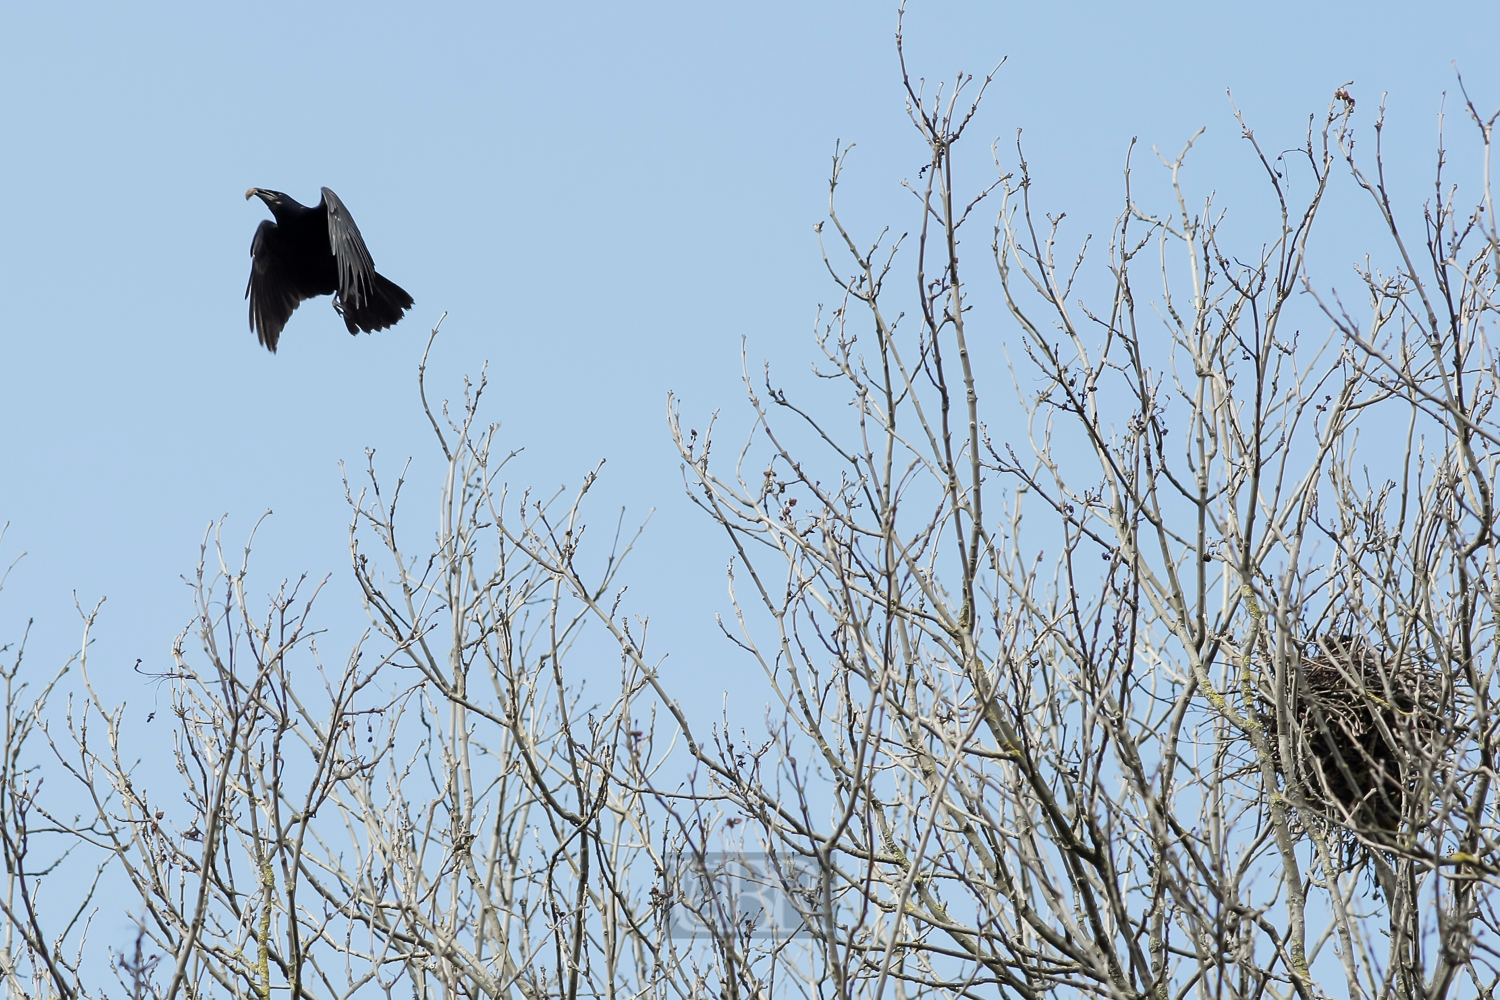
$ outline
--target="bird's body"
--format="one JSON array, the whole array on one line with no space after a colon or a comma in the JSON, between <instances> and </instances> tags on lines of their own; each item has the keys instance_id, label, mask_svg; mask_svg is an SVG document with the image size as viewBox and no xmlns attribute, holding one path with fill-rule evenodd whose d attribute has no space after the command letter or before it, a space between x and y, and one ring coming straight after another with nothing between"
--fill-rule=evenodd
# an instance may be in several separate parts
<instances>
[{"instance_id":1,"label":"bird's body","mask_svg":"<svg viewBox=\"0 0 1500 1000\"><path fill-rule=\"evenodd\" d=\"M300 301L322 295L335 295L335 305L351 334L383 329L397 323L414 302L408 293L375 271L373 261L352 218L335 193L324 187L319 205L308 207L279 192L250 188L245 197L260 196L276 218L260 222L251 246L252 270L245 294L250 303L250 324L261 343L274 353L282 330Z\"/></svg>"}]
</instances>

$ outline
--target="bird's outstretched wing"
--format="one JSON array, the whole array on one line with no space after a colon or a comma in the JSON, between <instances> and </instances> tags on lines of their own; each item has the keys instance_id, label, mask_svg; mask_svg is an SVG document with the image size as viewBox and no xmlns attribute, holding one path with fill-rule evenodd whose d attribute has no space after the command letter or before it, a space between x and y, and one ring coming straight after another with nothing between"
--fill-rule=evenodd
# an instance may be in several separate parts
<instances>
[{"instance_id":1,"label":"bird's outstretched wing","mask_svg":"<svg viewBox=\"0 0 1500 1000\"><path fill-rule=\"evenodd\" d=\"M249 307L250 326L257 335L259 343L274 353L281 333L296 307L303 299L286 274L282 259L270 251L271 234L276 230L276 223L264 219L257 228L251 247L252 268L246 291Z\"/></svg>"},{"instance_id":2,"label":"bird's outstretched wing","mask_svg":"<svg viewBox=\"0 0 1500 1000\"><path fill-rule=\"evenodd\" d=\"M369 299L373 291L375 269L372 258L350 213L333 191L323 186L321 190L327 216L330 247L336 261L338 277L338 298L345 307L360 309Z\"/></svg>"}]
</instances>

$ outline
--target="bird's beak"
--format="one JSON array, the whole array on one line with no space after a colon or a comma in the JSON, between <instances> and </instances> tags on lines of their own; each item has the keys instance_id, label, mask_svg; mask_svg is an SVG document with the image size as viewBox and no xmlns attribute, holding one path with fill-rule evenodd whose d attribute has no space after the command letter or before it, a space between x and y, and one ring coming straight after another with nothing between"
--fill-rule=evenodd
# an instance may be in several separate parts
<instances>
[{"instance_id":1,"label":"bird's beak","mask_svg":"<svg viewBox=\"0 0 1500 1000\"><path fill-rule=\"evenodd\" d=\"M257 195L260 193L258 188L251 187L247 191L245 195L246 200L248 200L252 197Z\"/></svg>"}]
</instances>

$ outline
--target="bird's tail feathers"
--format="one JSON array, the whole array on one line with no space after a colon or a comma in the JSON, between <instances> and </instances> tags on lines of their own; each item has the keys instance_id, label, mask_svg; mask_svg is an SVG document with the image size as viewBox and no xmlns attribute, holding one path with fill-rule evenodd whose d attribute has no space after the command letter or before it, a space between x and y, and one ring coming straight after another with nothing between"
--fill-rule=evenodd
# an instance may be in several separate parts
<instances>
[{"instance_id":1,"label":"bird's tail feathers","mask_svg":"<svg viewBox=\"0 0 1500 1000\"><path fill-rule=\"evenodd\" d=\"M352 334L381 330L396 324L413 304L413 299L405 290L378 273L373 273L373 285L367 294L362 296L357 305L350 302L337 303L348 330Z\"/></svg>"}]
</instances>

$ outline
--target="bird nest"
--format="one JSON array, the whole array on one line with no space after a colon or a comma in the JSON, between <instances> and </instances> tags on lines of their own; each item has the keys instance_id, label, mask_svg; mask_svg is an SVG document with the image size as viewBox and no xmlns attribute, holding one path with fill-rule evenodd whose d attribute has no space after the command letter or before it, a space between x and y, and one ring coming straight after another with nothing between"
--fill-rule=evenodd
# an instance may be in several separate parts
<instances>
[{"instance_id":1,"label":"bird nest","mask_svg":"<svg viewBox=\"0 0 1500 1000\"><path fill-rule=\"evenodd\" d=\"M1348 845L1395 847L1405 821L1419 822L1424 810L1417 794L1423 774L1429 774L1442 756L1450 725L1453 694L1433 665L1408 657L1398 657L1351 635L1325 635L1308 642L1303 648L1291 698L1291 761L1286 760L1272 689L1263 685L1258 708L1283 779L1300 787L1305 806L1317 815L1300 817L1304 824L1311 819L1353 835Z\"/></svg>"}]
</instances>

